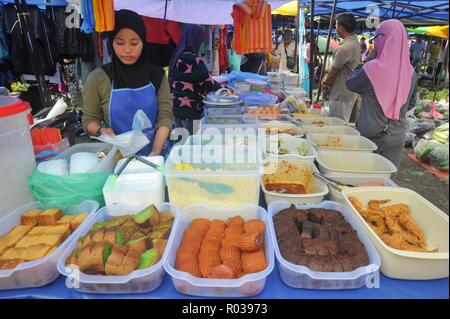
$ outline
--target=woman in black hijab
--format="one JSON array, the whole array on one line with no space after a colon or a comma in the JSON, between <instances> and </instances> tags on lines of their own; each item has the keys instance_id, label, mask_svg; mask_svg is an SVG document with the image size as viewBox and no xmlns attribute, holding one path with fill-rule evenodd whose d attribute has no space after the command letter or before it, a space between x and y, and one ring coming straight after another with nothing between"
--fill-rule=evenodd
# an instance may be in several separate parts
<instances>
[{"instance_id":1,"label":"woman in black hijab","mask_svg":"<svg viewBox=\"0 0 450 319\"><path fill-rule=\"evenodd\" d=\"M168 82L163 69L150 63L145 44L146 30L143 20L137 13L127 10L120 10L115 13L115 30L109 34L113 49L112 62L92 72L86 82L83 93L84 101L83 127L88 134L98 136L105 134L111 135L125 133L132 130L139 130L145 133L150 140L150 144L138 153L142 155L160 155L168 152L168 140L173 123L172 102Z\"/></svg>"}]
</instances>

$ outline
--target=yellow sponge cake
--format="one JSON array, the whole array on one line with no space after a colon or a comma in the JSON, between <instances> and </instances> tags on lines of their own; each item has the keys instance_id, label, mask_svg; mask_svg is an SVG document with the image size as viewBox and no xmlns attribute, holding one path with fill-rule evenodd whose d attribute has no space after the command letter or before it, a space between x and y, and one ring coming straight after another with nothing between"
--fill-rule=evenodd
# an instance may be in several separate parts
<instances>
[{"instance_id":1,"label":"yellow sponge cake","mask_svg":"<svg viewBox=\"0 0 450 319\"><path fill-rule=\"evenodd\" d=\"M21 216L21 221L22 225L36 225L38 224L38 220L37 216L39 216L43 211L44 210L32 209L31 209Z\"/></svg>"},{"instance_id":2,"label":"yellow sponge cake","mask_svg":"<svg viewBox=\"0 0 450 319\"><path fill-rule=\"evenodd\" d=\"M57 225L57 221L63 216L62 211L58 208L52 208L46 210L37 216L39 226L46 226Z\"/></svg>"}]
</instances>

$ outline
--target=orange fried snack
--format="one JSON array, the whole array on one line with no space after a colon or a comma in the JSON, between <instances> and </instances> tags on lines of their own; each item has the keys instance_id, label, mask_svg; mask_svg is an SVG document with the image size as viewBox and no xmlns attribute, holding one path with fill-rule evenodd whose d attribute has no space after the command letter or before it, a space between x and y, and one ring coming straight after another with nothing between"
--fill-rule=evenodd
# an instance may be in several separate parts
<instances>
[{"instance_id":1,"label":"orange fried snack","mask_svg":"<svg viewBox=\"0 0 450 319\"><path fill-rule=\"evenodd\" d=\"M245 232L258 231L262 233L264 233L265 229L265 224L262 220L258 220L255 219L251 220L250 220L244 224L244 230Z\"/></svg>"},{"instance_id":2,"label":"orange fried snack","mask_svg":"<svg viewBox=\"0 0 450 319\"><path fill-rule=\"evenodd\" d=\"M242 263L243 271L247 274L252 273L256 273L262 271L267 268L267 262L265 256L265 254L261 252L255 252L249 253L245 252L243 253L242 254Z\"/></svg>"},{"instance_id":3,"label":"orange fried snack","mask_svg":"<svg viewBox=\"0 0 450 319\"><path fill-rule=\"evenodd\" d=\"M228 227L237 226L243 227L245 223L244 219L240 216L235 216L233 217L228 219L226 223L227 228Z\"/></svg>"},{"instance_id":4,"label":"orange fried snack","mask_svg":"<svg viewBox=\"0 0 450 319\"><path fill-rule=\"evenodd\" d=\"M239 247L242 251L247 252L254 252L262 248L263 242L263 233L255 230L253 231L247 232L243 234L239 237Z\"/></svg>"},{"instance_id":5,"label":"orange fried snack","mask_svg":"<svg viewBox=\"0 0 450 319\"><path fill-rule=\"evenodd\" d=\"M209 274L208 273L208 278L215 279L230 279L234 278L234 273L232 269L229 266L222 264L213 268Z\"/></svg>"}]
</instances>

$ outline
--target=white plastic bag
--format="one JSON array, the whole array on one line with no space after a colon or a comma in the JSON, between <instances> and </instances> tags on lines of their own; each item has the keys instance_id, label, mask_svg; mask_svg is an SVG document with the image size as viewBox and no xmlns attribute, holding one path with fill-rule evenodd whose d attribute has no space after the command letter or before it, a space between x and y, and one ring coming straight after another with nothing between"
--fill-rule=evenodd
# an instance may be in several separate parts
<instances>
[{"instance_id":1,"label":"white plastic bag","mask_svg":"<svg viewBox=\"0 0 450 319\"><path fill-rule=\"evenodd\" d=\"M138 152L151 142L150 141L145 134L140 131L134 130L136 131L132 131L119 135L113 136L107 135L103 135L97 138L99 140L105 143L111 144L117 146L122 154L123 157L128 157L137 153Z\"/></svg>"}]
</instances>

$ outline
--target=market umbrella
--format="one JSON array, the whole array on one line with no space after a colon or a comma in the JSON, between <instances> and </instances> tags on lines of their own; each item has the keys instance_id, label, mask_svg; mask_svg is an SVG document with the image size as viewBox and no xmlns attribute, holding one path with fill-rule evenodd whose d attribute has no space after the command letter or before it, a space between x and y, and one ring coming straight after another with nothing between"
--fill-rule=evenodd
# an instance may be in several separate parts
<instances>
[{"instance_id":1,"label":"market umbrella","mask_svg":"<svg viewBox=\"0 0 450 319\"><path fill-rule=\"evenodd\" d=\"M275 10L272 11L272 14L275 14L287 16L297 16L297 12L298 8L297 9L298 3L298 1L292 1L288 3L287 3L284 5Z\"/></svg>"},{"instance_id":2,"label":"market umbrella","mask_svg":"<svg viewBox=\"0 0 450 319\"><path fill-rule=\"evenodd\" d=\"M420 35L426 35L439 37L444 38L448 38L449 36L449 26L448 25L444 26L433 26L425 27L411 28L407 28L408 33L412 33Z\"/></svg>"}]
</instances>

